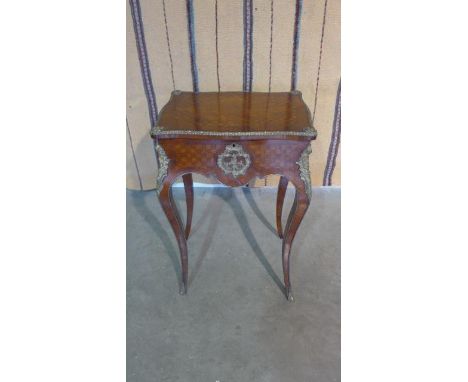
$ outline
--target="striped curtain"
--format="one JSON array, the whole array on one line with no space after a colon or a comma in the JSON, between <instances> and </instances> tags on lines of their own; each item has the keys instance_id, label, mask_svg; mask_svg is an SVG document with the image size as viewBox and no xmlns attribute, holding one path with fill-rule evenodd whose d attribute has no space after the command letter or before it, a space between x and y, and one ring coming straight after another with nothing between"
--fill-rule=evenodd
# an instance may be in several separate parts
<instances>
[{"instance_id":1,"label":"striped curtain","mask_svg":"<svg viewBox=\"0 0 468 382\"><path fill-rule=\"evenodd\" d=\"M176 89L191 91L286 91L298 89L311 110L313 123L318 132L318 139L312 143L313 152L309 159L313 186L340 184L340 141L341 119L340 52L340 0L128 0L127 8L127 187L131 189L154 189L157 172L155 153L149 134L150 127L156 123L159 110L169 99L171 92ZM270 176L265 180L257 180L257 185L277 185L278 176ZM196 181L211 182L200 176Z\"/></svg>"}]
</instances>

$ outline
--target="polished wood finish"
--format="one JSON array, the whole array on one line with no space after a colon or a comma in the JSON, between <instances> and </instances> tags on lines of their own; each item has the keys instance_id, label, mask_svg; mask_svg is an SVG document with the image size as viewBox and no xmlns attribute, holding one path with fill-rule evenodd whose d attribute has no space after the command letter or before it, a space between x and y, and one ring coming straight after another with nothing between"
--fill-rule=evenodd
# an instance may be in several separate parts
<instances>
[{"instance_id":1,"label":"polished wood finish","mask_svg":"<svg viewBox=\"0 0 468 382\"><path fill-rule=\"evenodd\" d=\"M289 93L205 93L175 92L169 102L162 110L158 124L165 132L172 131L171 135L154 133L153 137L157 148L161 179L158 190L161 204L175 234L180 252L182 275L180 293L185 294L187 290L188 260L187 244L192 220L193 202L193 187L192 172L216 179L227 186L234 187L245 185L254 178L262 178L271 174L282 175L278 189L276 220L279 237L283 238L282 252L285 293L288 300L292 300L290 276L290 253L293 240L310 202L310 176L302 161L310 142L315 137L286 135L283 131L301 131L305 128L313 129L310 121L309 112L299 92ZM187 216L185 229L172 197L172 184L181 175L183 180L186 194ZM281 220L284 198L288 182L292 183L296 190L294 203L284 230L282 230ZM230 149L243 151L240 156L236 154L226 162L233 167L245 167L237 174L227 171L219 162ZM185 134L194 129L198 132L214 132L215 136L205 136L195 133ZM239 136L224 135L225 132L246 133ZM267 136L263 135L264 131L276 133ZM308 163L307 154L304 161Z\"/></svg>"},{"instance_id":2,"label":"polished wood finish","mask_svg":"<svg viewBox=\"0 0 468 382\"><path fill-rule=\"evenodd\" d=\"M228 131L262 132L267 131L301 131L311 125L308 110L299 92L269 93L255 93L233 92L213 93L173 92L170 100L162 110L157 124L167 130L183 130L223 132Z\"/></svg>"},{"instance_id":3,"label":"polished wood finish","mask_svg":"<svg viewBox=\"0 0 468 382\"><path fill-rule=\"evenodd\" d=\"M283 270L285 289L286 296L288 300L293 301L293 299L289 274L290 256L291 247L296 233L309 205L309 201L306 194L298 189L296 189L295 199L287 223L283 240L282 253Z\"/></svg>"},{"instance_id":4,"label":"polished wood finish","mask_svg":"<svg viewBox=\"0 0 468 382\"><path fill-rule=\"evenodd\" d=\"M193 210L194 200L193 187L193 183L192 174L189 173L182 176L183 180L186 197L187 215L186 219L185 234L185 238L188 240L191 228Z\"/></svg>"},{"instance_id":5,"label":"polished wood finish","mask_svg":"<svg viewBox=\"0 0 468 382\"><path fill-rule=\"evenodd\" d=\"M282 240L283 238L282 221L282 217L283 205L286 192L288 184L288 180L285 176L281 176L279 181L278 188L277 198L276 213L276 217L277 231L278 235Z\"/></svg>"},{"instance_id":6,"label":"polished wood finish","mask_svg":"<svg viewBox=\"0 0 468 382\"><path fill-rule=\"evenodd\" d=\"M182 222L172 195L172 184L174 180L173 178L172 180L164 183L160 192L159 199L162 207L170 223L176 237L178 243L180 254L182 274L182 282L180 288L180 294L186 294L187 290L188 268L187 243Z\"/></svg>"}]
</instances>

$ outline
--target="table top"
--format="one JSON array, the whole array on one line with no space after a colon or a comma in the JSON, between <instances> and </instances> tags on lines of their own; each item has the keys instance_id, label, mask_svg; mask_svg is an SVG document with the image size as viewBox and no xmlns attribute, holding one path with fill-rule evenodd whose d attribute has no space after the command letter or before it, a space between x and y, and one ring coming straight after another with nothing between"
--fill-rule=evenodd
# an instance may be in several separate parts
<instances>
[{"instance_id":1,"label":"table top","mask_svg":"<svg viewBox=\"0 0 468 382\"><path fill-rule=\"evenodd\" d=\"M313 127L310 117L310 112L299 91L267 93L254 92L250 93L242 92L190 92L174 91L169 101L162 109L156 126L152 130L150 135L154 138L166 138L194 136L243 137L276 137L280 138L292 136L310 140L316 138L316 131Z\"/></svg>"}]
</instances>

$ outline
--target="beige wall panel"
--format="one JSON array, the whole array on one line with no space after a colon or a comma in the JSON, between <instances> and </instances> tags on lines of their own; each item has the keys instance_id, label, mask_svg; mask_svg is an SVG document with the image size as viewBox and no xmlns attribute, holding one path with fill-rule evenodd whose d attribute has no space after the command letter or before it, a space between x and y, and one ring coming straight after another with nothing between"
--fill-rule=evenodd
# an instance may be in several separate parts
<instances>
[{"instance_id":1,"label":"beige wall panel","mask_svg":"<svg viewBox=\"0 0 468 382\"><path fill-rule=\"evenodd\" d=\"M221 91L238 91L242 90L243 78L243 1L239 0L226 1L218 0L218 34L219 56L219 63Z\"/></svg>"},{"instance_id":2,"label":"beige wall panel","mask_svg":"<svg viewBox=\"0 0 468 382\"><path fill-rule=\"evenodd\" d=\"M263 92L268 91L269 85L270 48L270 37L271 15L271 4L270 0L255 0L253 6L253 49L252 56L253 66L252 70L253 76L252 91L258 91Z\"/></svg>"},{"instance_id":3,"label":"beige wall panel","mask_svg":"<svg viewBox=\"0 0 468 382\"><path fill-rule=\"evenodd\" d=\"M311 168L313 185L321 185L323 181L323 176L326 164L333 124L336 98L340 77L341 64L340 47L340 0L328 0L327 12L323 44L323 49L316 111L314 124L318 132L318 137L314 145L314 152L311 158ZM334 176L334 181L333 185L340 185L339 180Z\"/></svg>"},{"instance_id":4,"label":"beige wall panel","mask_svg":"<svg viewBox=\"0 0 468 382\"><path fill-rule=\"evenodd\" d=\"M298 59L297 89L301 91L305 102L312 109L315 97L315 86L318 67L323 14L324 4L325 0L319 0L315 1L309 0L305 0L303 4L301 24L301 32L299 44Z\"/></svg>"},{"instance_id":5,"label":"beige wall panel","mask_svg":"<svg viewBox=\"0 0 468 382\"><path fill-rule=\"evenodd\" d=\"M325 0L314 1L306 0L303 4L300 42L299 40L297 89L302 92L304 100L312 112L314 105L317 72L318 68L323 14L323 9Z\"/></svg>"},{"instance_id":6,"label":"beige wall panel","mask_svg":"<svg viewBox=\"0 0 468 382\"><path fill-rule=\"evenodd\" d=\"M150 120L147 101L144 91L134 33L131 12L127 1L127 60L126 64L127 68L127 74L126 95L127 103L126 108L127 120L133 144L133 147L142 182L143 189L150 189L154 188L156 179L156 159L151 139L149 138L150 124ZM127 135L127 187L133 189L140 189L140 185L138 179L135 166L131 165L133 158L129 140Z\"/></svg>"},{"instance_id":7,"label":"beige wall panel","mask_svg":"<svg viewBox=\"0 0 468 382\"><path fill-rule=\"evenodd\" d=\"M195 30L196 44L196 53L198 66L199 82L199 87L200 91L218 91L218 87L216 61L216 39L215 4L215 0L194 0Z\"/></svg>"},{"instance_id":8,"label":"beige wall panel","mask_svg":"<svg viewBox=\"0 0 468 382\"><path fill-rule=\"evenodd\" d=\"M174 89L172 81L170 56L169 55L165 26L162 0L140 0L145 38L148 55L149 64L151 72L158 110L159 112L163 106L169 99L170 94ZM178 48L171 46L171 51ZM169 29L169 37L171 38L171 31ZM175 81L176 87L178 84L177 79ZM170 25L173 21L168 20ZM168 11L166 6L166 13Z\"/></svg>"},{"instance_id":9,"label":"beige wall panel","mask_svg":"<svg viewBox=\"0 0 468 382\"><path fill-rule=\"evenodd\" d=\"M172 68L171 64L165 26L163 0L141 0L142 15L149 60L156 98L159 112L168 101L171 93L174 89L187 90L191 91L193 89L191 76L187 20L185 0L165 0L168 31L172 60ZM172 81L172 70L174 74L174 87Z\"/></svg>"},{"instance_id":10,"label":"beige wall panel","mask_svg":"<svg viewBox=\"0 0 468 382\"><path fill-rule=\"evenodd\" d=\"M291 86L292 52L294 32L295 8L295 0L284 0L280 1L276 0L274 3L274 21L272 59L272 91L289 91Z\"/></svg>"},{"instance_id":11,"label":"beige wall panel","mask_svg":"<svg viewBox=\"0 0 468 382\"><path fill-rule=\"evenodd\" d=\"M166 0L166 10L167 14L169 35L171 46L173 65L174 69L175 85L176 89L192 91L193 89L193 85L191 71L190 53L188 31L187 17L186 0ZM195 11L195 19L199 16Z\"/></svg>"},{"instance_id":12,"label":"beige wall panel","mask_svg":"<svg viewBox=\"0 0 468 382\"><path fill-rule=\"evenodd\" d=\"M138 172L134 158L132 150L132 144L129 133L128 128L126 131L126 168L127 188L132 189L136 189L141 190L140 181L138 176Z\"/></svg>"},{"instance_id":13,"label":"beige wall panel","mask_svg":"<svg viewBox=\"0 0 468 382\"><path fill-rule=\"evenodd\" d=\"M336 164L332 177L332 186L340 186L341 184L341 145L340 145L337 156L336 160Z\"/></svg>"},{"instance_id":14,"label":"beige wall panel","mask_svg":"<svg viewBox=\"0 0 468 382\"><path fill-rule=\"evenodd\" d=\"M266 180L267 180L266 185L267 186L277 186L279 182L280 177L277 175L272 175L268 176Z\"/></svg>"},{"instance_id":15,"label":"beige wall panel","mask_svg":"<svg viewBox=\"0 0 468 382\"><path fill-rule=\"evenodd\" d=\"M299 44L298 67L298 75L297 88L302 92L304 100L313 113L316 88L316 80L319 63L320 46L325 0L315 1L309 1L305 0L303 4L302 14L301 33ZM326 142L331 130L331 126L322 126L318 127L316 121L314 124L318 131L318 136L316 140L312 142L312 153L310 157L310 168L313 187L322 185L323 172L320 169L324 160L326 161L327 153L322 150L323 142ZM331 114L333 112L334 104L329 106Z\"/></svg>"}]
</instances>

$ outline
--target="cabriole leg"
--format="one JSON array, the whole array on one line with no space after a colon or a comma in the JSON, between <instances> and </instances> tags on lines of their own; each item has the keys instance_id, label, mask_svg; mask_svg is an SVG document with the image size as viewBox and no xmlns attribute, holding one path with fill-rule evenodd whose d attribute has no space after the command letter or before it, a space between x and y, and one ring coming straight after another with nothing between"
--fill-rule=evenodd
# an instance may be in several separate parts
<instances>
[{"instance_id":1,"label":"cabriole leg","mask_svg":"<svg viewBox=\"0 0 468 382\"><path fill-rule=\"evenodd\" d=\"M167 177L162 185L159 195L159 199L162 207L171 225L177 240L180 252L182 276L182 284L180 290L180 294L187 294L188 265L187 244L182 222L181 221L175 202L172 195L172 181Z\"/></svg>"},{"instance_id":2,"label":"cabriole leg","mask_svg":"<svg viewBox=\"0 0 468 382\"><path fill-rule=\"evenodd\" d=\"M293 297L291 289L290 274L290 254L292 243L301 222L309 206L309 201L307 193L301 188L296 188L295 199L285 229L283 241L282 254L284 281L286 297L289 301L293 301Z\"/></svg>"},{"instance_id":3,"label":"cabriole leg","mask_svg":"<svg viewBox=\"0 0 468 382\"><path fill-rule=\"evenodd\" d=\"M276 208L276 219L277 231L278 235L282 240L283 238L282 221L282 213L284 200L288 184L288 180L285 176L281 176L279 181L278 188Z\"/></svg>"},{"instance_id":4,"label":"cabriole leg","mask_svg":"<svg viewBox=\"0 0 468 382\"><path fill-rule=\"evenodd\" d=\"M186 199L187 213L185 231L185 238L188 240L191 228L193 210L194 200L193 185L193 181L192 174L186 174L182 176L184 185Z\"/></svg>"}]
</instances>

